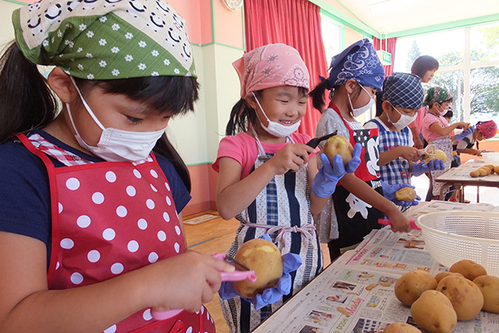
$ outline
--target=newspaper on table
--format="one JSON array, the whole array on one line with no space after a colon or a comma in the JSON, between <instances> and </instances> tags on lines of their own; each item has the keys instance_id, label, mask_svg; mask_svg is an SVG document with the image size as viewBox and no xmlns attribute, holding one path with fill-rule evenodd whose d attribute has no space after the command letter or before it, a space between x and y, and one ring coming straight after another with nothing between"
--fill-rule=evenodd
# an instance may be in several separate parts
<instances>
[{"instance_id":1,"label":"newspaper on table","mask_svg":"<svg viewBox=\"0 0 499 333\"><path fill-rule=\"evenodd\" d=\"M453 181L462 181L466 180L483 181L485 182L490 181L490 182L495 181L495 182L499 181L499 174L491 174L484 177L474 178L470 176L470 172L478 169L485 166L484 160L480 159L475 159L467 162L459 166L460 167L451 168L447 171L436 178L437 179L445 179L445 180L449 179Z\"/></svg>"},{"instance_id":2,"label":"newspaper on table","mask_svg":"<svg viewBox=\"0 0 499 333\"><path fill-rule=\"evenodd\" d=\"M382 332L387 325L394 322L402 322L411 324L417 327L411 316L410 307L405 306L395 297L394 286L398 278L405 273L417 269L422 269L434 275L447 269L434 261L425 248L425 244L420 231L413 230L409 233L394 233L385 227L384 229L372 231L356 249L346 253L334 262L274 314L253 331L257 333L367 333ZM474 320L458 322L454 333L499 333L499 314L482 312ZM431 205L428 209L433 209Z\"/></svg>"}]
</instances>

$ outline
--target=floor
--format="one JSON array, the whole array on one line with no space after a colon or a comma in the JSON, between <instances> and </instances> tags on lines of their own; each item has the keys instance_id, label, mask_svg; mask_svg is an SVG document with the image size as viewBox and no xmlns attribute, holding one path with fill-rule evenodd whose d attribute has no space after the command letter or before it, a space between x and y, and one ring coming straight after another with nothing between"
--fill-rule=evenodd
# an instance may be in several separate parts
<instances>
[{"instance_id":1,"label":"floor","mask_svg":"<svg viewBox=\"0 0 499 333\"><path fill-rule=\"evenodd\" d=\"M208 254L217 253L223 253L228 249L234 238L239 223L236 219L226 220L219 217L194 225L184 224L187 242L189 249ZM205 304L215 321L217 333L228 333L229 331L221 310L218 294L215 294L213 299L210 303ZM184 217L187 222L190 218L195 218L206 214L218 215L213 211L208 211L200 214ZM321 246L325 257L325 265L330 263L326 244Z\"/></svg>"}]
</instances>

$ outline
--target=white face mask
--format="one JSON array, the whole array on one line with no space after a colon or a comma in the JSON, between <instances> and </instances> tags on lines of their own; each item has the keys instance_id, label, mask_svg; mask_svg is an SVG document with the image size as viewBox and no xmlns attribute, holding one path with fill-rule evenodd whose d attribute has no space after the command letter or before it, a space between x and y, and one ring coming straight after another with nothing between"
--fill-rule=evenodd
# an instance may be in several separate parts
<instances>
[{"instance_id":1,"label":"white face mask","mask_svg":"<svg viewBox=\"0 0 499 333\"><path fill-rule=\"evenodd\" d=\"M361 88L367 93L370 98L370 100L367 104L362 107L358 108L354 108L352 103L351 101L350 94L347 94L350 105L352 109L352 114L353 112L354 117L360 116L361 115L371 108L375 102L374 98L370 95L366 89L359 83L358 83Z\"/></svg>"},{"instance_id":2,"label":"white face mask","mask_svg":"<svg viewBox=\"0 0 499 333\"><path fill-rule=\"evenodd\" d=\"M264 116L265 116L268 122L268 126L265 126L261 120L259 119L261 125L264 130L270 134L276 137L286 137L290 135L296 131L300 127L301 120L289 126L285 126L279 123L271 121L266 115L254 92L252 92L253 95Z\"/></svg>"},{"instance_id":3,"label":"white face mask","mask_svg":"<svg viewBox=\"0 0 499 333\"><path fill-rule=\"evenodd\" d=\"M73 83L76 88L85 108L95 122L103 130L97 146L90 146L82 139L74 123L68 102L66 105L73 129L75 130L75 137L78 143L84 148L91 152L95 155L107 161L125 161L134 162L146 159L149 155L158 140L165 132L166 128L158 131L150 132L138 132L121 130L113 128L105 128L95 115L81 94L73 80Z\"/></svg>"},{"instance_id":4,"label":"white face mask","mask_svg":"<svg viewBox=\"0 0 499 333\"><path fill-rule=\"evenodd\" d=\"M396 127L397 129L401 130L411 123L416 119L417 115L417 113L413 116L412 117L407 115L402 114L401 112L392 105L392 108L401 115L398 121L394 122L388 116L388 119L392 125Z\"/></svg>"}]
</instances>

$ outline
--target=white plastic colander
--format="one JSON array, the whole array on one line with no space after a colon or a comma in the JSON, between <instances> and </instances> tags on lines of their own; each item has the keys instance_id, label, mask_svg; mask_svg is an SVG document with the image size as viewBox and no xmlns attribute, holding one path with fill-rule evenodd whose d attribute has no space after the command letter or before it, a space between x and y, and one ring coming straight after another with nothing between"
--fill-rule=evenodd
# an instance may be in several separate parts
<instances>
[{"instance_id":1,"label":"white plastic colander","mask_svg":"<svg viewBox=\"0 0 499 333\"><path fill-rule=\"evenodd\" d=\"M456 262L465 259L471 260L484 266L490 275L494 275L499 277L499 213L487 212L465 211L454 212L450 211L423 214L416 219L416 224L422 229L422 233L428 250L434 259L444 266L449 267Z\"/></svg>"}]
</instances>

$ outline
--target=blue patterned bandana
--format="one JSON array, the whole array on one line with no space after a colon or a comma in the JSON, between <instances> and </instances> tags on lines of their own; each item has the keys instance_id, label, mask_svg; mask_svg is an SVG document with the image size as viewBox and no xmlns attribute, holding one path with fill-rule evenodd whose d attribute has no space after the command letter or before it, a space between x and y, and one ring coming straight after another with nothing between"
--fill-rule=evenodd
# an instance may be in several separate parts
<instances>
[{"instance_id":1,"label":"blue patterned bandana","mask_svg":"<svg viewBox=\"0 0 499 333\"><path fill-rule=\"evenodd\" d=\"M345 83L352 78L364 86L372 87L381 90L384 78L384 70L376 52L371 42L367 39L363 39L351 45L342 52L332 58L330 68L330 73L328 78L330 90Z\"/></svg>"},{"instance_id":2,"label":"blue patterned bandana","mask_svg":"<svg viewBox=\"0 0 499 333\"><path fill-rule=\"evenodd\" d=\"M414 74L404 73L394 73L393 75L386 78L383 85L382 101L388 100L392 106L413 109L419 109L421 106L423 101L424 95L420 77Z\"/></svg>"}]
</instances>

